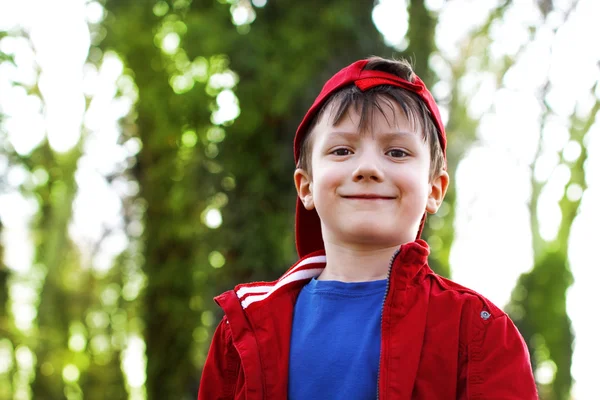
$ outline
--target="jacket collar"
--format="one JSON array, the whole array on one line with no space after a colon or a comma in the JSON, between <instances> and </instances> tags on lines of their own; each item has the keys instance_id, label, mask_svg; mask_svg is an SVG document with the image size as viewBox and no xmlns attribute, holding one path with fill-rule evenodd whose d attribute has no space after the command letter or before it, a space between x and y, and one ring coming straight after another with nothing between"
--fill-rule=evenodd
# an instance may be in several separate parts
<instances>
[{"instance_id":1,"label":"jacket collar","mask_svg":"<svg viewBox=\"0 0 600 400\"><path fill-rule=\"evenodd\" d=\"M258 282L254 283L237 285L235 289L235 293L241 304L243 309L256 305L268 303L271 297L298 287L300 284L300 287L309 280L318 275L323 271L326 263L326 259L324 251L318 251L307 255L298 261L281 276L277 281L269 282Z\"/></svg>"},{"instance_id":2,"label":"jacket collar","mask_svg":"<svg viewBox=\"0 0 600 400\"><path fill-rule=\"evenodd\" d=\"M390 273L390 282L394 289L403 289L412 286L420 281L426 274L432 272L428 266L428 257L430 253L428 244L422 238L415 241L404 244L400 247L399 252L393 261Z\"/></svg>"},{"instance_id":3,"label":"jacket collar","mask_svg":"<svg viewBox=\"0 0 600 400\"><path fill-rule=\"evenodd\" d=\"M304 286L308 281L322 272L326 264L326 256L324 251L320 250L309 254L299 260L281 276L278 280L270 282L259 282L237 285L233 291L243 310L262 306L270 303L272 299L286 293L296 295L300 288ZM423 239L401 245L397 254L394 259L390 273L390 278L395 289L402 289L418 282L422 276L431 271L427 265L428 256L430 252L429 247ZM231 296L232 292L227 292L215 298L218 304L223 305L224 296Z\"/></svg>"}]
</instances>

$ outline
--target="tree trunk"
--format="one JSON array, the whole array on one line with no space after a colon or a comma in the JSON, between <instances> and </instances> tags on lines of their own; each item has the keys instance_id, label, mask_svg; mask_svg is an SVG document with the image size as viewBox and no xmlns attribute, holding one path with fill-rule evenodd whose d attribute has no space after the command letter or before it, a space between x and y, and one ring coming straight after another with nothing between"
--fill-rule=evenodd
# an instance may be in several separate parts
<instances>
[{"instance_id":1,"label":"tree trunk","mask_svg":"<svg viewBox=\"0 0 600 400\"><path fill-rule=\"evenodd\" d=\"M71 308L75 306L70 300L68 295L63 289L64 270L68 267L68 256L72 250L67 228L72 214L72 204L77 189L74 176L81 150L77 148L63 155L54 154L46 141L32 156L36 160L39 156L40 163L49 174L48 184L40 189L38 193L40 197L40 212L34 224L36 254L34 267L46 276L40 295L37 319L39 338L34 350L37 358L35 379L32 385L33 397L43 399L64 397L62 371L66 357L69 326L71 319Z\"/></svg>"}]
</instances>

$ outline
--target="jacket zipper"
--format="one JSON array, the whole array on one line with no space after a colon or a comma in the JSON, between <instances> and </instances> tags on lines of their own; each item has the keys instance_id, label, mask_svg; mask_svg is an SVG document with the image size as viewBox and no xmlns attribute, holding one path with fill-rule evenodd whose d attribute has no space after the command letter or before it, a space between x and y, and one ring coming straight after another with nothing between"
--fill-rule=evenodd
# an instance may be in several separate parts
<instances>
[{"instance_id":1,"label":"jacket zipper","mask_svg":"<svg viewBox=\"0 0 600 400\"><path fill-rule=\"evenodd\" d=\"M381 322L380 320L382 340L383 338L383 315L385 303L389 292L390 286L390 280L392 267L395 260L400 251L401 247L396 250L391 258L388 268L387 276L386 281L387 279L386 287L382 304L381 309ZM381 370L382 352L380 347L380 353L378 366L377 383L377 400L381 399L380 398L380 378Z\"/></svg>"}]
</instances>

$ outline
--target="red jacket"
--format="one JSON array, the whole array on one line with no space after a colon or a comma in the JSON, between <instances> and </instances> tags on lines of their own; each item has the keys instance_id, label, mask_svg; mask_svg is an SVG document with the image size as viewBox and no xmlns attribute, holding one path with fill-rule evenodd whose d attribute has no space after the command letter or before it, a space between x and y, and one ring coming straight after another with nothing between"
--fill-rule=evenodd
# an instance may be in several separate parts
<instances>
[{"instance_id":1,"label":"red jacket","mask_svg":"<svg viewBox=\"0 0 600 400\"><path fill-rule=\"evenodd\" d=\"M437 275L427 266L428 246L423 240L403 245L391 263L388 289L382 311L382 335L378 397L383 400L426 399L470 399L525 400L538 399L527 348L519 332L506 314L481 295ZM215 333L202 374L198 398L202 400L227 399L287 399L289 347L294 304L301 288L313 277L319 275L325 264L324 252L317 252L304 257L275 282L242 285L215 298L226 314Z\"/></svg>"}]
</instances>

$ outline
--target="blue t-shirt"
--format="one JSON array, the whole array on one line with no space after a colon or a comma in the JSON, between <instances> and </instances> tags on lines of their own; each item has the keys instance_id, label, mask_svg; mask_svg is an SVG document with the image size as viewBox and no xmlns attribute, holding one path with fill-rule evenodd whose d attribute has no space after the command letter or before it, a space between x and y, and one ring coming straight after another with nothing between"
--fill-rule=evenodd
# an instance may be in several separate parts
<instances>
[{"instance_id":1,"label":"blue t-shirt","mask_svg":"<svg viewBox=\"0 0 600 400\"><path fill-rule=\"evenodd\" d=\"M376 398L381 336L381 311L386 285L386 280L350 283L335 281L321 281L313 278L300 292L294 310L290 350L288 398L292 400L321 399L341 399L345 400L364 399L372 400Z\"/></svg>"}]
</instances>

